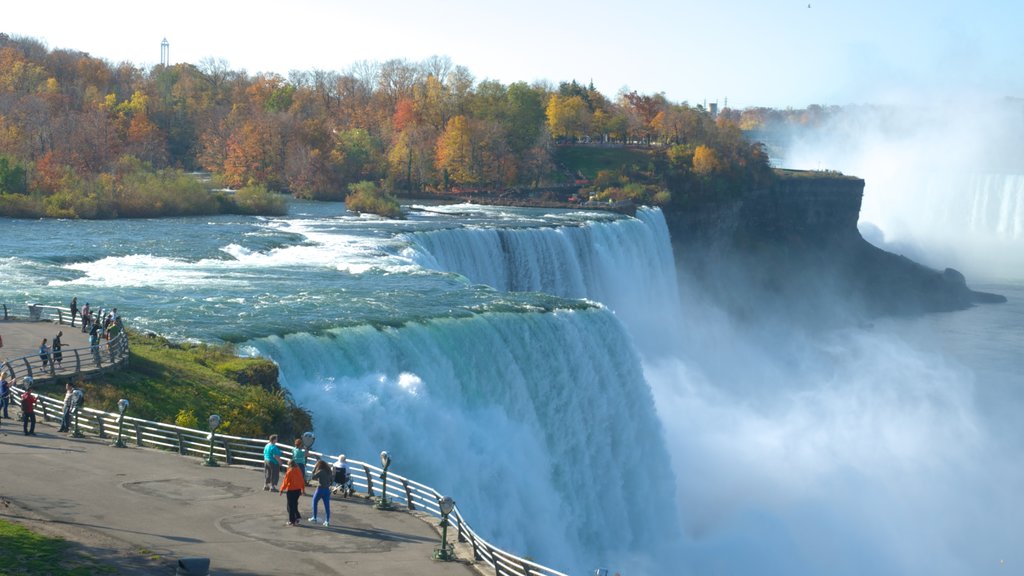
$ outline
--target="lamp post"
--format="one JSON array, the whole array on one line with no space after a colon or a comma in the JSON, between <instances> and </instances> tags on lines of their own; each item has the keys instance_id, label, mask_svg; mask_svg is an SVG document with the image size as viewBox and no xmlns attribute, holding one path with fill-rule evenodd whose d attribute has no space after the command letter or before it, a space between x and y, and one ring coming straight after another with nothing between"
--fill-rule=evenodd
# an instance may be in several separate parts
<instances>
[{"instance_id":1,"label":"lamp post","mask_svg":"<svg viewBox=\"0 0 1024 576\"><path fill-rule=\"evenodd\" d=\"M71 436L77 438L81 438L85 435L80 431L79 424L79 415L84 399L84 394L81 389L74 389L72 396L72 404L71 409L74 414L74 429Z\"/></svg>"},{"instance_id":2,"label":"lamp post","mask_svg":"<svg viewBox=\"0 0 1024 576\"><path fill-rule=\"evenodd\" d=\"M221 417L216 414L212 414L209 418L208 422L210 431L209 436L210 442L208 456L204 463L206 466L215 467L219 466L213 455L215 434L216 429L221 425Z\"/></svg>"},{"instance_id":3,"label":"lamp post","mask_svg":"<svg viewBox=\"0 0 1024 576\"><path fill-rule=\"evenodd\" d=\"M449 526L448 517L453 510L456 502L450 497L446 496L439 500L439 506L442 517L440 524L442 529L440 546L435 550L433 555L434 559L442 561L450 561L455 560L454 545L447 542L447 527Z\"/></svg>"},{"instance_id":4,"label":"lamp post","mask_svg":"<svg viewBox=\"0 0 1024 576\"><path fill-rule=\"evenodd\" d=\"M375 502L375 508L382 510L392 510L392 505L388 500L386 491L387 479L387 472L391 462L391 457L387 451L382 451L380 454L380 459L383 470L380 476L382 483L381 497Z\"/></svg>"},{"instance_id":5,"label":"lamp post","mask_svg":"<svg viewBox=\"0 0 1024 576\"><path fill-rule=\"evenodd\" d=\"M118 422L118 432L116 441L111 446L122 448L127 447L123 441L122 437L124 418L125 413L129 405L129 401L123 398L118 401L117 405L119 413Z\"/></svg>"}]
</instances>

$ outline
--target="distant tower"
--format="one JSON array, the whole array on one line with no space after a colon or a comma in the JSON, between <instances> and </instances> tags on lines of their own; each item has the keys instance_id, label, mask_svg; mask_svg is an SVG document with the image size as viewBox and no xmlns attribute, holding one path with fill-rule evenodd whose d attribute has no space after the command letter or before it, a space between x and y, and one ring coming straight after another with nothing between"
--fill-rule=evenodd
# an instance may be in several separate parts
<instances>
[{"instance_id":1,"label":"distant tower","mask_svg":"<svg viewBox=\"0 0 1024 576\"><path fill-rule=\"evenodd\" d=\"M161 51L160 62L162 66L169 66L169 42L165 37L161 43Z\"/></svg>"}]
</instances>

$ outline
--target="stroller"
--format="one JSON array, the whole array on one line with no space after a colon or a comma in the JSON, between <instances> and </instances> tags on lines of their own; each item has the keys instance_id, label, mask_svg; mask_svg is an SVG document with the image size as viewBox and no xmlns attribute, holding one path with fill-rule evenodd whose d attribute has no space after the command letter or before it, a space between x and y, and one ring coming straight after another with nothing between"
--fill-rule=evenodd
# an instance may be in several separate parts
<instances>
[{"instance_id":1,"label":"stroller","mask_svg":"<svg viewBox=\"0 0 1024 576\"><path fill-rule=\"evenodd\" d=\"M346 498L354 494L354 490L352 486L352 478L347 466L344 456L341 456L333 467L334 473L334 485L331 490L332 494L339 495Z\"/></svg>"}]
</instances>

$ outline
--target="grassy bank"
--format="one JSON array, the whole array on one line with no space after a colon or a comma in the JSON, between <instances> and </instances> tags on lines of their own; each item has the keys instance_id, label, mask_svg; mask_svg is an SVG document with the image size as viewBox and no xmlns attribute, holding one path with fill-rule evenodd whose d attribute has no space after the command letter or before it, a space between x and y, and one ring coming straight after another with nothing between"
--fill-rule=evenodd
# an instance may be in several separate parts
<instances>
[{"instance_id":1,"label":"grassy bank","mask_svg":"<svg viewBox=\"0 0 1024 576\"><path fill-rule=\"evenodd\" d=\"M73 546L67 541L38 534L16 524L0 520L0 574L20 575L83 576L98 574L116 574L117 570L110 566L102 565L82 553L68 553Z\"/></svg>"},{"instance_id":2,"label":"grassy bank","mask_svg":"<svg viewBox=\"0 0 1024 576\"><path fill-rule=\"evenodd\" d=\"M130 403L128 415L146 419L203 429L209 415L215 413L223 417L222 432L232 435L262 437L278 432L284 441L312 428L309 414L297 406L285 390L280 389L277 382L277 366L268 360L259 358L238 358L230 346L214 346L173 343L161 337L129 330L131 352L129 368L108 373L80 384L86 394L86 405L115 413L118 400L125 397Z\"/></svg>"}]
</instances>

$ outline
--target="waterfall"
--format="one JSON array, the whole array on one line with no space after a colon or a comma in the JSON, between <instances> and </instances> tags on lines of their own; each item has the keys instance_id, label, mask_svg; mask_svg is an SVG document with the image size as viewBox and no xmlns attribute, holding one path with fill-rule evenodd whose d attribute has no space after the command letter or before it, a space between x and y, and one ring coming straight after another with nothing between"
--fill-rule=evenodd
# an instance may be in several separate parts
<instances>
[{"instance_id":1,"label":"waterfall","mask_svg":"<svg viewBox=\"0 0 1024 576\"><path fill-rule=\"evenodd\" d=\"M547 564L581 574L603 563L618 566L641 566L659 556L656 548L677 533L674 482L653 400L632 345L615 316L600 308L544 313L486 313L467 318L445 318L380 329L367 326L334 329L320 336L304 333L264 338L250 342L256 353L276 359L281 369L281 382L302 406L311 407L317 425L318 449L361 455L390 450L396 471L451 494L470 523L492 542Z\"/></svg>"},{"instance_id":2,"label":"waterfall","mask_svg":"<svg viewBox=\"0 0 1024 576\"><path fill-rule=\"evenodd\" d=\"M600 302L615 312L626 325L645 356L668 354L678 350L678 325L665 319L680 319L678 286L666 222L660 209L640 208L636 217L558 227L506 228L459 228L413 233L407 237L416 250L415 260L425 268L461 274L473 282L488 285L500 291L525 291L542 292L570 298L584 298Z\"/></svg>"},{"instance_id":3,"label":"waterfall","mask_svg":"<svg viewBox=\"0 0 1024 576\"><path fill-rule=\"evenodd\" d=\"M902 253L938 268L952 266L975 278L1007 278L1024 270L1024 175L1016 174L949 172L934 172L927 174L893 172L884 177L867 181L861 219L861 227L867 239L891 251ZM872 234L872 227L877 227L878 232Z\"/></svg>"}]
</instances>

